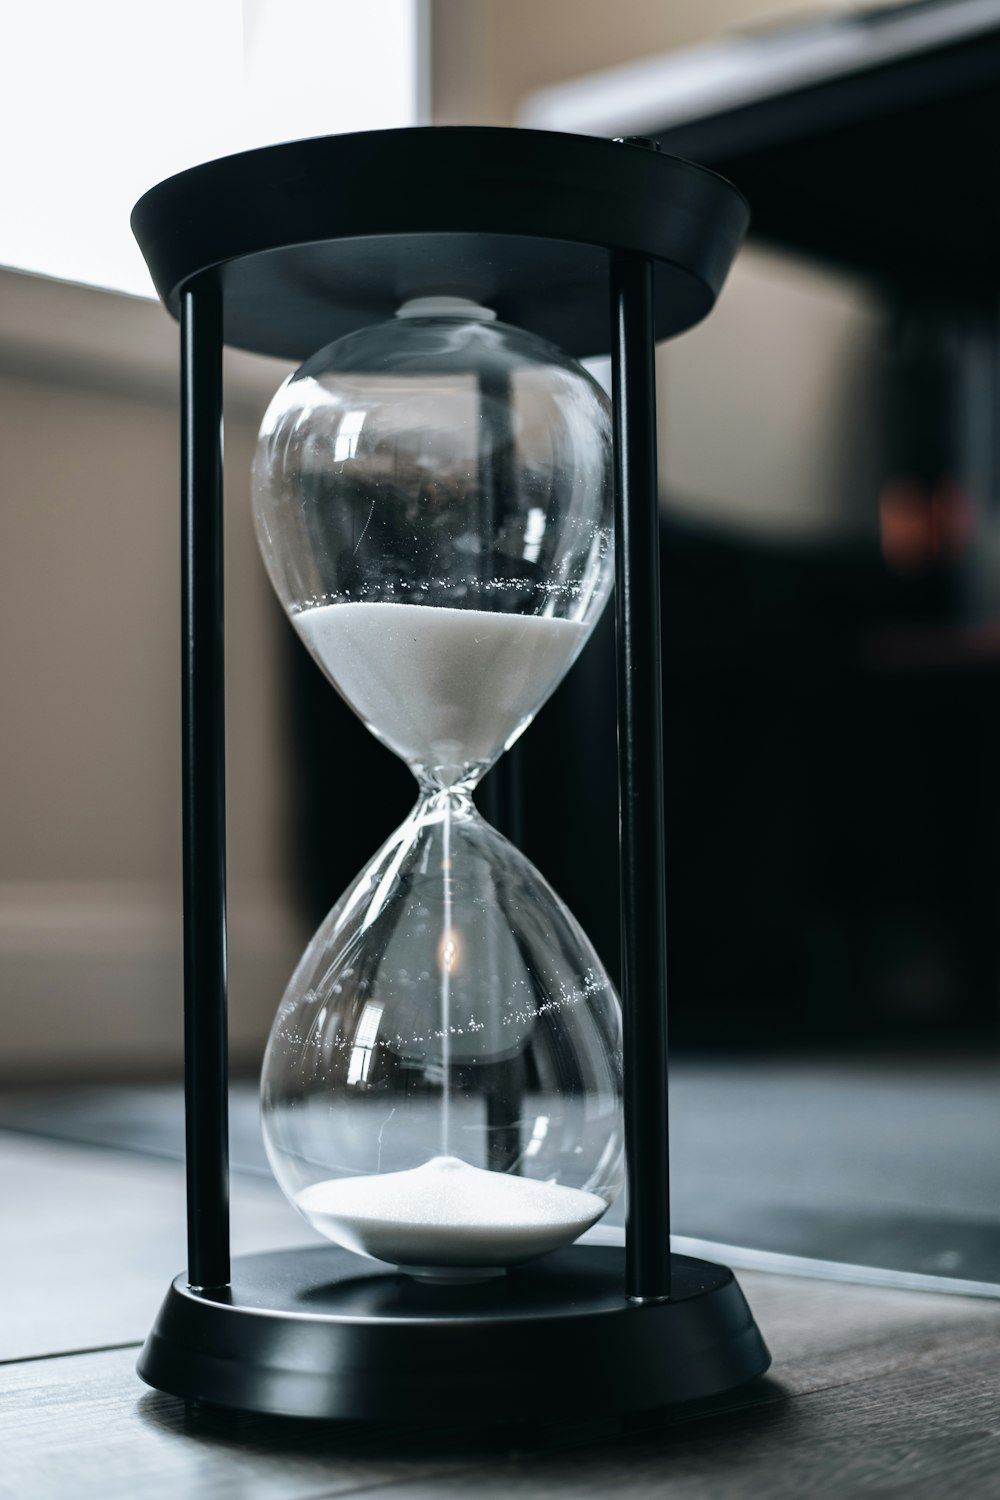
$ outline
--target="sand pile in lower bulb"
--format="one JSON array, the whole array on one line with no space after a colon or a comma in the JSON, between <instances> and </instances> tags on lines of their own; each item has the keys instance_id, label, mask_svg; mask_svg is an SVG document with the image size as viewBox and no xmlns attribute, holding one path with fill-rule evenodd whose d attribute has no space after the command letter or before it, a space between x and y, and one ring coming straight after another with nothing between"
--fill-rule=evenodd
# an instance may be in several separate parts
<instances>
[{"instance_id":1,"label":"sand pile in lower bulb","mask_svg":"<svg viewBox=\"0 0 1000 1500\"><path fill-rule=\"evenodd\" d=\"M439 1267L504 1267L535 1257L572 1242L601 1217L607 1206L601 1197L582 1190L473 1167L453 1156L437 1156L415 1170L330 1180L311 1185L296 1194L296 1206L317 1230L345 1247L371 1257L402 1266Z\"/></svg>"}]
</instances>

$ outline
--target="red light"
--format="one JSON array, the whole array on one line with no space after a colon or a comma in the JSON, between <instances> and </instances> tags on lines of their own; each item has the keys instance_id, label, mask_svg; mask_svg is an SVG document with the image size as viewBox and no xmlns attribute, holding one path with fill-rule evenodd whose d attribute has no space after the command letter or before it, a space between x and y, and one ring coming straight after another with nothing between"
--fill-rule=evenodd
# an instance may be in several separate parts
<instances>
[{"instance_id":1,"label":"red light","mask_svg":"<svg viewBox=\"0 0 1000 1500\"><path fill-rule=\"evenodd\" d=\"M952 480L943 480L934 487L912 479L893 479L884 486L879 498L879 512L882 553L886 563L893 571L904 574L924 572L936 562L957 559L965 551L973 531L974 519L971 505L963 490Z\"/></svg>"}]
</instances>

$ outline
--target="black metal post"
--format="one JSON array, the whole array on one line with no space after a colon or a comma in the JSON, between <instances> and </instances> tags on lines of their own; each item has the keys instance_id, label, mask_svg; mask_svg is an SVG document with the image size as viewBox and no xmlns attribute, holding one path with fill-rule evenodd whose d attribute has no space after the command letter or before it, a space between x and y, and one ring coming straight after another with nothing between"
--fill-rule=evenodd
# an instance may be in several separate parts
<instances>
[{"instance_id":1,"label":"black metal post","mask_svg":"<svg viewBox=\"0 0 1000 1500\"><path fill-rule=\"evenodd\" d=\"M225 796L222 451L222 304L218 277L207 271L186 288L181 298L183 857L185 1077L188 1238L188 1280L193 1287L215 1287L229 1284L229 1231Z\"/></svg>"},{"instance_id":2,"label":"black metal post","mask_svg":"<svg viewBox=\"0 0 1000 1500\"><path fill-rule=\"evenodd\" d=\"M669 1203L665 877L659 567L659 531L652 266L644 256L615 257L611 264L612 355L615 467L616 568L622 935L622 992L624 1015L625 1115L628 1197L626 1240L626 1290L632 1301L657 1301L669 1298L671 1287Z\"/></svg>"}]
</instances>

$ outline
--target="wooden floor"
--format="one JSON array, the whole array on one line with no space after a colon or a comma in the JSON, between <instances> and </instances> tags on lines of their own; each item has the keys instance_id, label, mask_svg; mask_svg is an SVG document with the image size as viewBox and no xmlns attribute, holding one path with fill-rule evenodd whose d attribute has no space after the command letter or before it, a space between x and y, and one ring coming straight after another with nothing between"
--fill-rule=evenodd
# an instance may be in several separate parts
<instances>
[{"instance_id":1,"label":"wooden floor","mask_svg":"<svg viewBox=\"0 0 1000 1500\"><path fill-rule=\"evenodd\" d=\"M99 1496L104 1500L307 1500L359 1494L403 1500L637 1496L687 1500L808 1500L815 1496L910 1500L1000 1498L1000 1302L747 1273L740 1277L774 1357L773 1373L723 1408L650 1422L625 1433L618 1428L552 1431L544 1426L546 1390L556 1371L525 1370L538 1389L539 1427L514 1433L485 1426L478 1432L379 1431L198 1412L142 1386L134 1372L135 1357L168 1282L182 1262L183 1175L177 1162L0 1133L0 1192L5 1211L0 1259L4 1313L0 1333L0 1497L5 1500ZM302 1241L304 1229L269 1181L239 1174L234 1180L234 1247L246 1251Z\"/></svg>"}]
</instances>

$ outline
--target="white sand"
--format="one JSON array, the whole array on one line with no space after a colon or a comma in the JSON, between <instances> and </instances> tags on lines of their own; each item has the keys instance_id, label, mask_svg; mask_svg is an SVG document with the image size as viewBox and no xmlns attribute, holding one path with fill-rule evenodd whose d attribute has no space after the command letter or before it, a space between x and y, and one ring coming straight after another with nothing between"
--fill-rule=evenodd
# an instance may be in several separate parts
<instances>
[{"instance_id":1,"label":"white sand","mask_svg":"<svg viewBox=\"0 0 1000 1500\"><path fill-rule=\"evenodd\" d=\"M294 616L294 625L337 687L372 730L413 767L454 769L493 761L513 733L531 718L566 673L589 631L584 624L566 620L426 605L345 602L315 607ZM457 776L443 776L445 785Z\"/></svg>"},{"instance_id":2,"label":"white sand","mask_svg":"<svg viewBox=\"0 0 1000 1500\"><path fill-rule=\"evenodd\" d=\"M330 1180L305 1188L295 1196L296 1205L316 1230L349 1249L393 1264L426 1267L504 1267L569 1244L600 1218L607 1206L602 1198L586 1191L473 1167L452 1156L437 1156L415 1170Z\"/></svg>"}]
</instances>

